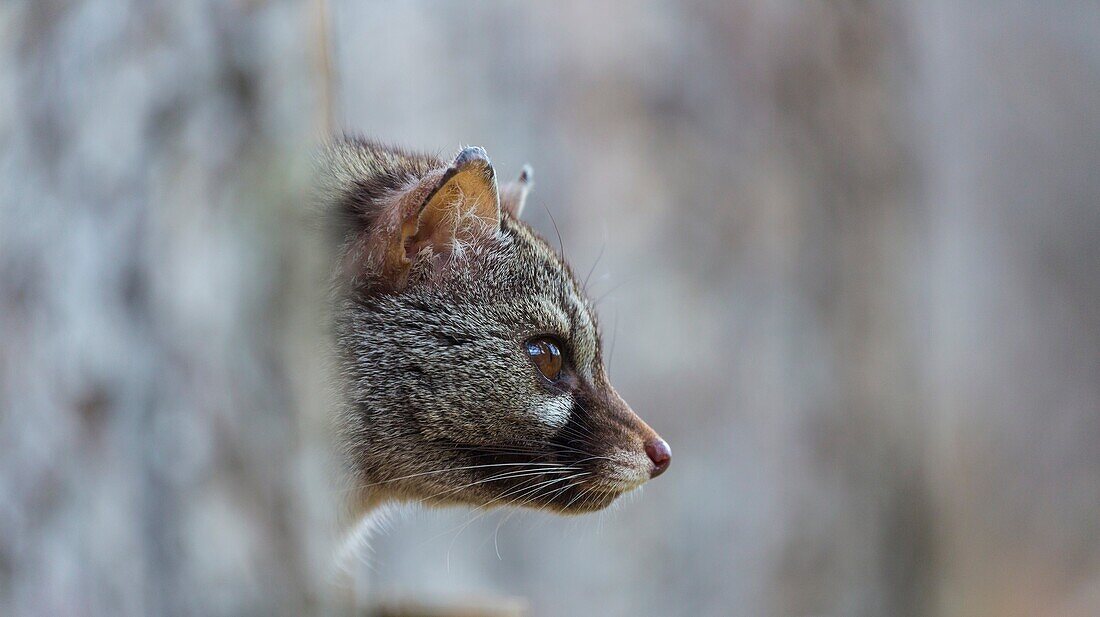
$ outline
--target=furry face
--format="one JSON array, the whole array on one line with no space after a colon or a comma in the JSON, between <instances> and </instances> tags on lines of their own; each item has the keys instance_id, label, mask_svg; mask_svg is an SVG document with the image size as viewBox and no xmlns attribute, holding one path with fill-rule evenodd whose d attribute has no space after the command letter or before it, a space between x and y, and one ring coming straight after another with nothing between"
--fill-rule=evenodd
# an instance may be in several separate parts
<instances>
[{"instance_id":1,"label":"furry face","mask_svg":"<svg viewBox=\"0 0 1100 617\"><path fill-rule=\"evenodd\" d=\"M464 149L451 164L357 140L332 146L326 161L326 198L337 211L339 259L334 278L335 329L343 399L339 425L341 443L360 509L390 500L483 506L520 505L571 513L598 510L668 467L670 449L628 406L609 384L603 365L599 332L593 308L562 258L518 218L531 176L527 168L518 181L498 190L493 169L481 149Z\"/></svg>"}]
</instances>

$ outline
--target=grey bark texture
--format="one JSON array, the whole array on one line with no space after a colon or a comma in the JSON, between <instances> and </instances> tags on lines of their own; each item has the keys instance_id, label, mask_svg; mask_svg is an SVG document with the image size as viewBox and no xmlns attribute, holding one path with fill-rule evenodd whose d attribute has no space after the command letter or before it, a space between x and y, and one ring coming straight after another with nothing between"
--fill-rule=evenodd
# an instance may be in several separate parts
<instances>
[{"instance_id":1,"label":"grey bark texture","mask_svg":"<svg viewBox=\"0 0 1100 617\"><path fill-rule=\"evenodd\" d=\"M7 615L183 615L304 614L313 586L311 538L302 523L312 515L301 483L309 481L311 420L300 412L297 397L309 387L308 349L297 334L309 325L301 283L310 252L302 233L314 124L309 7L297 2L37 1L0 4L0 366L0 613Z\"/></svg>"}]
</instances>

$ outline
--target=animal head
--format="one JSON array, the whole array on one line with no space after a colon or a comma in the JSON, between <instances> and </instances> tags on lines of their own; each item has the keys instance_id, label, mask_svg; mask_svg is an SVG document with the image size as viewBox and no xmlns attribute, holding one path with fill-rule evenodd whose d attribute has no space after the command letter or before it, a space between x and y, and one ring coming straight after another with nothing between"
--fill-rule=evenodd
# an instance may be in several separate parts
<instances>
[{"instance_id":1,"label":"animal head","mask_svg":"<svg viewBox=\"0 0 1100 617\"><path fill-rule=\"evenodd\" d=\"M595 310L562 257L520 219L532 173L526 166L516 181L500 186L484 149L466 147L450 163L352 138L329 147L324 160L324 195L334 215L334 239L339 248L333 279L335 340L343 399L338 421L340 444L357 495L364 505L393 500L439 505L519 505L568 513L597 510L667 469L671 455L668 445L632 411L607 380Z\"/></svg>"}]
</instances>

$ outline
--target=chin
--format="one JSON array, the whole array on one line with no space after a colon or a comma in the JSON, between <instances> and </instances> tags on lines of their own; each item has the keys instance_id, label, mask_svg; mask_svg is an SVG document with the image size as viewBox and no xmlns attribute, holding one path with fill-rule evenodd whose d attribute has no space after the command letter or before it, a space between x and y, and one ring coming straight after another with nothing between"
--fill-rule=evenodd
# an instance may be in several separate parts
<instances>
[{"instance_id":1,"label":"chin","mask_svg":"<svg viewBox=\"0 0 1100 617\"><path fill-rule=\"evenodd\" d=\"M558 514L565 515L581 515L600 511L605 509L617 500L621 493L614 493L605 495L595 499L586 501L582 504L574 504L567 506L563 505L559 507L551 506L551 510Z\"/></svg>"},{"instance_id":2,"label":"chin","mask_svg":"<svg viewBox=\"0 0 1100 617\"><path fill-rule=\"evenodd\" d=\"M539 508L565 515L578 515L595 512L605 509L623 495L637 488L637 485L625 488L601 484L595 485L582 486L570 495L555 499L548 503L540 504Z\"/></svg>"}]
</instances>

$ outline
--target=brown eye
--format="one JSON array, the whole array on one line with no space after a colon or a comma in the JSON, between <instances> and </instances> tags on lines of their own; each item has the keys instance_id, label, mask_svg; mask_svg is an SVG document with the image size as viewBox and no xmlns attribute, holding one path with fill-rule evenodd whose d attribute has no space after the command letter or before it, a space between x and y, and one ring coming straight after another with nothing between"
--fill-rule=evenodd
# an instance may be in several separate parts
<instances>
[{"instance_id":1,"label":"brown eye","mask_svg":"<svg viewBox=\"0 0 1100 617\"><path fill-rule=\"evenodd\" d=\"M548 337L540 337L527 341L526 346L527 352L536 366L545 378L551 381L556 381L560 378L562 363L561 347L555 338Z\"/></svg>"}]
</instances>

